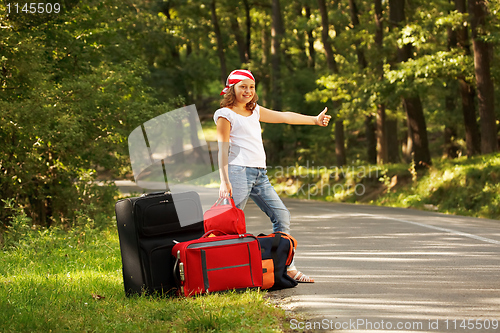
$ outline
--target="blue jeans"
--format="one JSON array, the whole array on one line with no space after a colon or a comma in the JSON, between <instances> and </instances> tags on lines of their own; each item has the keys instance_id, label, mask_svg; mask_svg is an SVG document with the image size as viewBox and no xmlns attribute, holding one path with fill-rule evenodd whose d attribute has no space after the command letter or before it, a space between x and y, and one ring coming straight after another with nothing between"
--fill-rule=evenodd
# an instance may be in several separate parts
<instances>
[{"instance_id":1,"label":"blue jeans","mask_svg":"<svg viewBox=\"0 0 500 333\"><path fill-rule=\"evenodd\" d=\"M271 220L273 227L273 232L281 231L290 234L290 213L272 186L267 176L267 170L258 168L233 165L229 165L228 171L229 180L231 184L234 202L238 208L243 209L250 197L257 205Z\"/></svg>"},{"instance_id":2,"label":"blue jeans","mask_svg":"<svg viewBox=\"0 0 500 333\"><path fill-rule=\"evenodd\" d=\"M281 231L290 234L290 213L272 186L267 176L267 170L258 168L233 165L228 165L228 175L232 188L233 199L237 207L243 210L250 197L257 205L270 219L273 225L273 232ZM295 263L293 259L289 268L295 268Z\"/></svg>"}]
</instances>

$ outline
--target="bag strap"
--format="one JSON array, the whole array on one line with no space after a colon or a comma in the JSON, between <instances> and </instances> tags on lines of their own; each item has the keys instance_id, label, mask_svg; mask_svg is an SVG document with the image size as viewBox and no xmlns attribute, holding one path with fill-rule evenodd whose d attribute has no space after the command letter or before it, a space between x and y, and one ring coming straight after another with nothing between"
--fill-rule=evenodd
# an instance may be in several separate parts
<instances>
[{"instance_id":1,"label":"bag strap","mask_svg":"<svg viewBox=\"0 0 500 333\"><path fill-rule=\"evenodd\" d=\"M275 266L279 261L277 249L281 240L281 234L277 233L275 233L273 239L271 249L271 257ZM278 274L278 270L274 269L274 281L280 281L280 277L281 278ZM285 273L286 275L286 271L285 269Z\"/></svg>"},{"instance_id":2,"label":"bag strap","mask_svg":"<svg viewBox=\"0 0 500 333\"><path fill-rule=\"evenodd\" d=\"M215 207L220 205L221 201L223 198L221 197L219 197L212 207Z\"/></svg>"},{"instance_id":3,"label":"bag strap","mask_svg":"<svg viewBox=\"0 0 500 333\"><path fill-rule=\"evenodd\" d=\"M291 243L291 247L293 248L293 251L295 251L297 246L297 241L294 237L289 234L280 231L276 232L279 233L283 236L282 237L289 239Z\"/></svg>"},{"instance_id":4,"label":"bag strap","mask_svg":"<svg viewBox=\"0 0 500 333\"><path fill-rule=\"evenodd\" d=\"M281 239L281 235L279 233L275 233L273 239L271 248L271 252L274 254L275 254L279 245Z\"/></svg>"},{"instance_id":5,"label":"bag strap","mask_svg":"<svg viewBox=\"0 0 500 333\"><path fill-rule=\"evenodd\" d=\"M236 208L236 206L233 197L231 195L230 200L230 201L226 203L226 202L224 201L228 199L224 197L219 197L215 203L212 207L215 207L230 204L235 208Z\"/></svg>"},{"instance_id":6,"label":"bag strap","mask_svg":"<svg viewBox=\"0 0 500 333\"><path fill-rule=\"evenodd\" d=\"M287 258L287 265L291 264L292 261L296 250L297 242L294 237L293 237L289 234L282 232L276 232L276 234L278 234L289 241L290 247L289 252Z\"/></svg>"}]
</instances>

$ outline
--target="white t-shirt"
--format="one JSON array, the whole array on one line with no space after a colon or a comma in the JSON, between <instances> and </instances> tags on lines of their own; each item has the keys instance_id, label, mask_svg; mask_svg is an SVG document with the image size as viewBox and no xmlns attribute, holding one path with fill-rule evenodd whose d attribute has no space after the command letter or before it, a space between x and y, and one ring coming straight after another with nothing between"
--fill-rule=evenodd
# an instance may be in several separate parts
<instances>
[{"instance_id":1,"label":"white t-shirt","mask_svg":"<svg viewBox=\"0 0 500 333\"><path fill-rule=\"evenodd\" d=\"M262 136L260 122L260 107L257 105L250 116L246 117L239 114L228 108L222 108L217 110L214 115L215 124L220 116L226 119L231 123L230 138L230 149L228 163L234 165L253 167L266 168L266 158L262 140Z\"/></svg>"}]
</instances>

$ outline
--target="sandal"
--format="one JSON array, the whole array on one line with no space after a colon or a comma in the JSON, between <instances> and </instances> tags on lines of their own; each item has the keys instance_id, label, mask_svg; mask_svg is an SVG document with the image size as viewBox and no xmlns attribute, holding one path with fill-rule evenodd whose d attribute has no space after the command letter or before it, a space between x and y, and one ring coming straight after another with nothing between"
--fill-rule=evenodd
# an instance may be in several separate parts
<instances>
[{"instance_id":1,"label":"sandal","mask_svg":"<svg viewBox=\"0 0 500 333\"><path fill-rule=\"evenodd\" d=\"M289 275L291 277L296 281L300 283L313 283L315 282L313 278L311 278L308 276L297 270L296 269L297 273L293 276ZM287 272L291 272L291 269L290 271Z\"/></svg>"}]
</instances>

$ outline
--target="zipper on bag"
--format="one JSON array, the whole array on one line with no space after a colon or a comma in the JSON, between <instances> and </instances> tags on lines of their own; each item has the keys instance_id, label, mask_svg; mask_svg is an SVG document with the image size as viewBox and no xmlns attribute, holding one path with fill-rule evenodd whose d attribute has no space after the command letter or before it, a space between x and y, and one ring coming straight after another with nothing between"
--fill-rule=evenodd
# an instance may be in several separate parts
<instances>
[{"instance_id":1,"label":"zipper on bag","mask_svg":"<svg viewBox=\"0 0 500 333\"><path fill-rule=\"evenodd\" d=\"M236 244L247 243L253 242L255 239L251 237L241 237L241 234L239 238L237 238L229 239L216 241L197 243L189 244L186 248L193 249L198 249L202 248L220 246Z\"/></svg>"}]
</instances>

